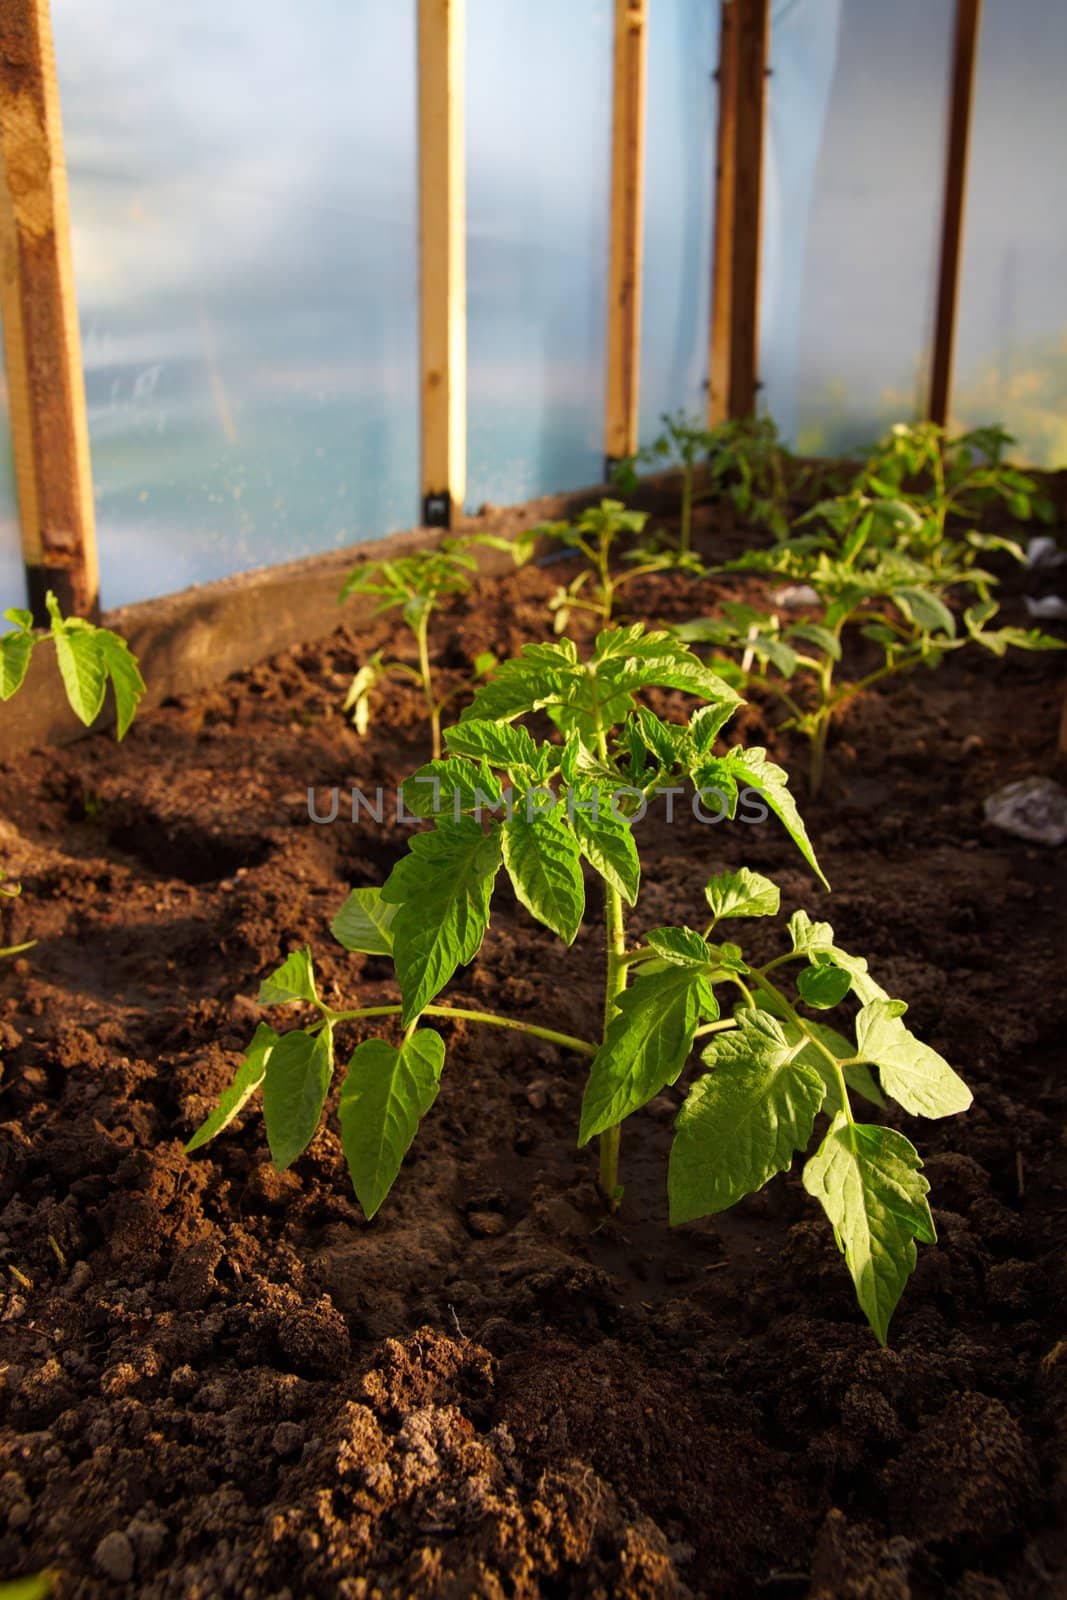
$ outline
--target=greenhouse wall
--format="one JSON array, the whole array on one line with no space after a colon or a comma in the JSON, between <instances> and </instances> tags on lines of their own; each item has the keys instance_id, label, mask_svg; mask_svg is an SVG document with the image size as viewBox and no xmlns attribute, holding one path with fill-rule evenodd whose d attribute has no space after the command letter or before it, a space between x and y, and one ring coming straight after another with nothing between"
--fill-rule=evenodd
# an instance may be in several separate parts
<instances>
[{"instance_id":1,"label":"greenhouse wall","mask_svg":"<svg viewBox=\"0 0 1067 1600\"><path fill-rule=\"evenodd\" d=\"M226 8L196 0L141 11L114 0L53 0L105 607L335 547L412 525L420 515L415 5L361 0L232 0ZM890 421L923 415L928 384L941 220L954 5L907 0L773 0L763 227L761 403L799 451L834 454L868 442ZM602 471L613 10L608 0L549 0L533 9L467 0L468 509L596 482ZM961 426L1001 419L1020 437L1022 458L1050 467L1067 459L1067 185L1062 168L1060 67L1067 56L1067 8L1050 0L985 0L966 209L953 420ZM640 427L648 440L664 411L706 405L720 7L705 0L652 0L649 14ZM23 593L7 414L0 416L0 600L20 604Z\"/></svg>"}]
</instances>

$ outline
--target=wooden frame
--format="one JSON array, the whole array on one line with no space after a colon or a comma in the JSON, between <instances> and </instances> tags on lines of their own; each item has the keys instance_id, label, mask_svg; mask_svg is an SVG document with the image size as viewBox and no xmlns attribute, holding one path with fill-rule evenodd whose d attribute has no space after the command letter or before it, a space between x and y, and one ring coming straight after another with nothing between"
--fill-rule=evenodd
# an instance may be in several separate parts
<instances>
[{"instance_id":1,"label":"wooden frame","mask_svg":"<svg viewBox=\"0 0 1067 1600\"><path fill-rule=\"evenodd\" d=\"M606 478L617 461L636 452L638 447L641 290L644 209L645 121L645 93L647 62L648 0L615 0L611 193L605 422Z\"/></svg>"},{"instance_id":2,"label":"wooden frame","mask_svg":"<svg viewBox=\"0 0 1067 1600\"><path fill-rule=\"evenodd\" d=\"M0 17L0 292L17 487L30 605L38 622L44 621L44 593L54 589L65 614L97 615L99 585L84 383L71 256L67 184L48 0L2 0Z\"/></svg>"},{"instance_id":3,"label":"wooden frame","mask_svg":"<svg viewBox=\"0 0 1067 1600\"><path fill-rule=\"evenodd\" d=\"M466 465L466 307L464 97L465 0L418 0L418 155L419 167L421 480L424 524L449 527L464 498Z\"/></svg>"},{"instance_id":4,"label":"wooden frame","mask_svg":"<svg viewBox=\"0 0 1067 1600\"><path fill-rule=\"evenodd\" d=\"M723 0L718 77L719 96L711 327L710 331L708 425L754 414L758 387L759 311L764 135L770 0Z\"/></svg>"},{"instance_id":5,"label":"wooden frame","mask_svg":"<svg viewBox=\"0 0 1067 1600\"><path fill-rule=\"evenodd\" d=\"M943 427L947 424L950 404L957 315L967 169L982 0L957 0L938 287L929 407L929 418Z\"/></svg>"}]
</instances>

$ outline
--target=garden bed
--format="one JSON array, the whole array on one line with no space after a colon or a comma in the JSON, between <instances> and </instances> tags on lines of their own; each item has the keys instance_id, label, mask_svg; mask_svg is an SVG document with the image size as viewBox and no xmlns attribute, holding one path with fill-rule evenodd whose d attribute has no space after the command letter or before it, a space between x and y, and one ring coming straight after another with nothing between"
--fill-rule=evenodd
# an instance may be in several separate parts
<instances>
[{"instance_id":1,"label":"garden bed","mask_svg":"<svg viewBox=\"0 0 1067 1600\"><path fill-rule=\"evenodd\" d=\"M1052 767L1062 685L1060 658L966 653L856 701L831 744L825 793L803 802L804 743L779 737L758 704L733 722L729 739L766 745L789 769L833 896L823 892L779 827L650 818L642 827L642 923L695 921L710 872L746 863L781 883L784 907L827 917L886 986L910 1000L909 1024L962 1071L976 1094L972 1111L921 1130L940 1243L922 1248L883 1351L864 1322L826 1221L793 1172L723 1217L669 1231L664 1183L672 1117L683 1093L671 1089L625 1124L622 1210L608 1218L595 1189L595 1155L574 1145L585 1067L547 1043L448 1021L444 1084L389 1200L369 1225L353 1197L333 1120L289 1173L270 1168L258 1108L195 1158L181 1148L227 1081L257 1022L257 985L291 947L311 941L328 1000L374 1004L395 999L388 962L344 953L326 929L350 886L379 884L405 845L403 824L345 821L345 795L394 786L429 754L418 690L392 684L368 738L360 741L339 711L350 676L371 648L408 648L387 622L301 649L141 717L121 747L101 735L0 768L0 846L24 896L6 907L5 944L36 937L36 948L2 970L0 1134L0 1575L53 1566L61 1597L688 1596L1032 1597L1051 1593L1064 1553L1067 1344L1061 1343L1067 1171L1063 1029L1064 887L1057 854L985 826L982 799L1009 780ZM500 890L481 959L450 988L456 1003L505 1009L589 1037L600 998L574 956ZM459 677L482 648L506 657L546 630L545 604L561 570L532 567L456 598L435 623L438 660ZM626 592L633 613L678 620L710 609L726 586L670 575ZM342 789L340 820L320 827L307 817L306 787ZM596 915L577 937L600 979ZM361 1035L348 1024L341 1059Z\"/></svg>"}]
</instances>

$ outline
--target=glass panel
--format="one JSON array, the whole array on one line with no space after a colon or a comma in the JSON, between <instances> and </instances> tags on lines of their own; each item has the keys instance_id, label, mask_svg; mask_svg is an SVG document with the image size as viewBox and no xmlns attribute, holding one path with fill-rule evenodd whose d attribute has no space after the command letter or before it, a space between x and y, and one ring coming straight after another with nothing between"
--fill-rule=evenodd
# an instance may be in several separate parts
<instances>
[{"instance_id":1,"label":"glass panel","mask_svg":"<svg viewBox=\"0 0 1067 1600\"><path fill-rule=\"evenodd\" d=\"M1067 172L1064 162L1063 68L1067 60L1067 7L1059 0L986 0L982 14L970 158L952 414L961 427L1000 421L1019 437L1022 457L1045 467L1067 463Z\"/></svg>"},{"instance_id":2,"label":"glass panel","mask_svg":"<svg viewBox=\"0 0 1067 1600\"><path fill-rule=\"evenodd\" d=\"M0 325L0 617L7 608L26 605L26 592L21 549L21 537L15 483L9 400L2 356L2 325ZM0 623L0 632L7 631L7 624Z\"/></svg>"},{"instance_id":3,"label":"glass panel","mask_svg":"<svg viewBox=\"0 0 1067 1600\"><path fill-rule=\"evenodd\" d=\"M721 7L706 0L655 0L650 7L646 123L646 177L641 354L640 439L647 444L658 434L661 414L682 409L704 418L706 406L717 105L716 71Z\"/></svg>"},{"instance_id":4,"label":"glass panel","mask_svg":"<svg viewBox=\"0 0 1067 1600\"><path fill-rule=\"evenodd\" d=\"M868 442L891 421L918 416L925 405L940 237L947 107L954 6L915 0L778 0L773 7L762 300L761 401L800 450L830 454Z\"/></svg>"},{"instance_id":5,"label":"glass panel","mask_svg":"<svg viewBox=\"0 0 1067 1600\"><path fill-rule=\"evenodd\" d=\"M606 0L541 0L535 5L500 4L500 0L469 0L467 21L468 299L468 504L506 503L599 481L603 465L603 408L608 240L613 6Z\"/></svg>"},{"instance_id":6,"label":"glass panel","mask_svg":"<svg viewBox=\"0 0 1067 1600\"><path fill-rule=\"evenodd\" d=\"M173 0L165 6L130 6L126 0L53 0L87 385L104 604L108 606L378 535L415 519L418 492L416 306L414 5L360 0Z\"/></svg>"}]
</instances>

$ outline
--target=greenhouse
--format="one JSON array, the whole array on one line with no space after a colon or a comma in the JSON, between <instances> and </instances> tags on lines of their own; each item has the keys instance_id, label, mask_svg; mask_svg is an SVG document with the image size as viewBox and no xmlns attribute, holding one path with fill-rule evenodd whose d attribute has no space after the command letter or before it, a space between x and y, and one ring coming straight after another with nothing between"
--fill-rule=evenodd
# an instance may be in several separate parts
<instances>
[{"instance_id":1,"label":"greenhouse","mask_svg":"<svg viewBox=\"0 0 1067 1600\"><path fill-rule=\"evenodd\" d=\"M0 1600L471 1600L1053 1599L1067 1579L1067 1264L1063 1255L1067 770L1067 11L1061 0L244 0L133 6L114 0L0 0Z\"/></svg>"}]
</instances>

